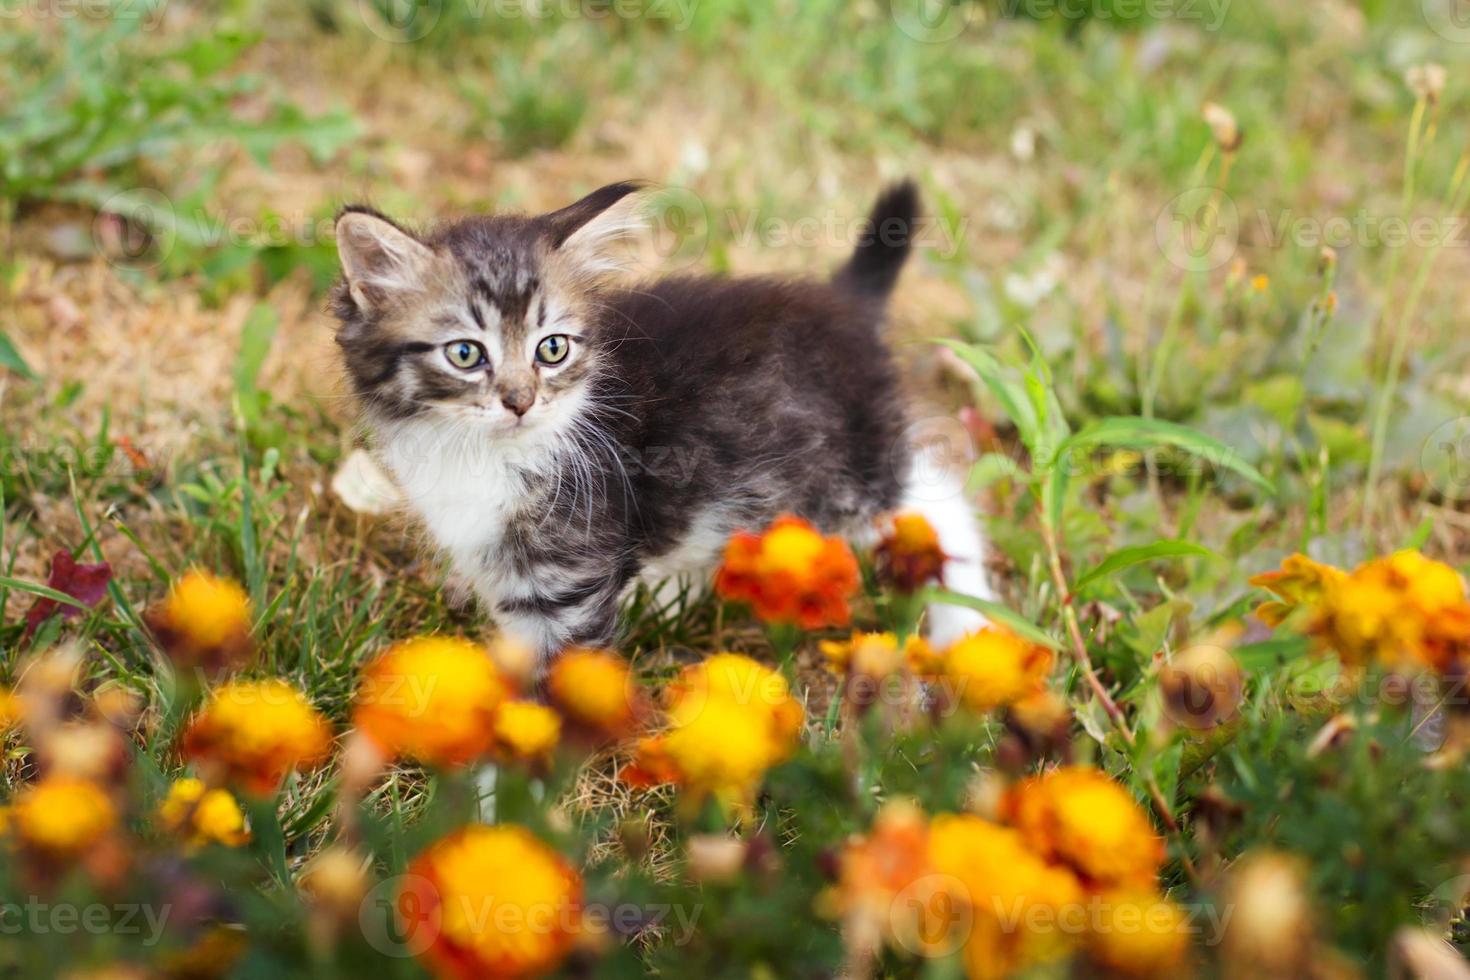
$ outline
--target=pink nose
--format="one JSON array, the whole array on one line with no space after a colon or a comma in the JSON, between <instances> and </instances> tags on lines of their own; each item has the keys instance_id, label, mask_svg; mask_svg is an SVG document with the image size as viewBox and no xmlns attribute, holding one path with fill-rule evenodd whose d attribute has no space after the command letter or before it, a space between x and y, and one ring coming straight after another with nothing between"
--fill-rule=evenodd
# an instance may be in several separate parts
<instances>
[{"instance_id":1,"label":"pink nose","mask_svg":"<svg viewBox=\"0 0 1470 980\"><path fill-rule=\"evenodd\" d=\"M534 391L528 387L518 387L502 393L501 399L502 405L519 417L524 415L534 403L535 397Z\"/></svg>"}]
</instances>

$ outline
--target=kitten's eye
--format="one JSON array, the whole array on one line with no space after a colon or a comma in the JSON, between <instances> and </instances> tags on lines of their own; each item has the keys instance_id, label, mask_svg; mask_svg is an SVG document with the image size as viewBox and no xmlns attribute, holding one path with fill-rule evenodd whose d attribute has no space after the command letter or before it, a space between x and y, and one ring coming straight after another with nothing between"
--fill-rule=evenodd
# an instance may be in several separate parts
<instances>
[{"instance_id":1,"label":"kitten's eye","mask_svg":"<svg viewBox=\"0 0 1470 980\"><path fill-rule=\"evenodd\" d=\"M481 366L488 361L485 350L481 345L470 341L454 341L445 346L446 355L451 364L458 368L467 370Z\"/></svg>"},{"instance_id":2,"label":"kitten's eye","mask_svg":"<svg viewBox=\"0 0 1470 980\"><path fill-rule=\"evenodd\" d=\"M570 340L564 335L552 335L543 339L536 348L536 360L543 364L557 364L565 359L570 349Z\"/></svg>"}]
</instances>

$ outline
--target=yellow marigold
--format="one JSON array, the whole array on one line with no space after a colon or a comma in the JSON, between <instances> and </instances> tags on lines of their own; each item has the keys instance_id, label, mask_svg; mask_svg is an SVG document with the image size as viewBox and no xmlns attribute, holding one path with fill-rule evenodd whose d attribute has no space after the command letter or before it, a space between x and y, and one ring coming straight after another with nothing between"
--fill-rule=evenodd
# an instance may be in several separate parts
<instances>
[{"instance_id":1,"label":"yellow marigold","mask_svg":"<svg viewBox=\"0 0 1470 980\"><path fill-rule=\"evenodd\" d=\"M23 719L21 699L9 688L0 687L0 735L19 725Z\"/></svg>"},{"instance_id":2,"label":"yellow marigold","mask_svg":"<svg viewBox=\"0 0 1470 980\"><path fill-rule=\"evenodd\" d=\"M353 724L389 755L403 756L438 767L462 764L485 754L494 742L494 718L497 707L510 695L509 687L483 648L461 638L430 636L397 643L364 669L355 700Z\"/></svg>"},{"instance_id":3,"label":"yellow marigold","mask_svg":"<svg viewBox=\"0 0 1470 980\"><path fill-rule=\"evenodd\" d=\"M185 836L191 848L213 843L229 846L238 846L249 840L244 815L234 797L224 789L207 789L202 781L194 778L183 778L174 782L158 810L159 820L167 831Z\"/></svg>"},{"instance_id":4,"label":"yellow marigold","mask_svg":"<svg viewBox=\"0 0 1470 980\"><path fill-rule=\"evenodd\" d=\"M560 738L561 720L558 714L547 706L527 701L512 700L501 703L495 714L493 729L497 750L503 756L523 762L544 762L550 757Z\"/></svg>"},{"instance_id":5,"label":"yellow marigold","mask_svg":"<svg viewBox=\"0 0 1470 980\"><path fill-rule=\"evenodd\" d=\"M325 758L332 738L326 721L296 688L278 678L253 681L235 681L218 688L190 724L183 739L183 755L254 795L272 795L290 770L311 766Z\"/></svg>"},{"instance_id":6,"label":"yellow marigold","mask_svg":"<svg viewBox=\"0 0 1470 980\"><path fill-rule=\"evenodd\" d=\"M235 667L248 659L252 649L250 630L252 613L250 600L242 587L235 582L198 569L187 572L176 581L163 601L148 613L148 623L171 660L183 666L200 666L208 668Z\"/></svg>"},{"instance_id":7,"label":"yellow marigold","mask_svg":"<svg viewBox=\"0 0 1470 980\"><path fill-rule=\"evenodd\" d=\"M1375 661L1390 668L1431 668L1445 673L1470 651L1470 603L1466 599L1464 582L1454 569L1414 551L1403 551L1368 562L1326 587L1319 615L1310 630L1340 655L1345 663L1356 668Z\"/></svg>"},{"instance_id":8,"label":"yellow marigold","mask_svg":"<svg viewBox=\"0 0 1470 980\"><path fill-rule=\"evenodd\" d=\"M624 658L603 651L576 649L563 653L552 663L547 678L547 687L553 701L570 722L604 737L616 739L633 733L639 726L646 711Z\"/></svg>"},{"instance_id":9,"label":"yellow marigold","mask_svg":"<svg viewBox=\"0 0 1470 980\"><path fill-rule=\"evenodd\" d=\"M958 898L974 915L963 953L967 976L973 980L1007 977L1030 965L1054 960L1068 952L1071 937L1061 926L1083 900L1082 887L1068 870L1048 864L1029 848L1020 833L972 815L940 815L930 824L929 859L936 872L951 877Z\"/></svg>"},{"instance_id":10,"label":"yellow marigold","mask_svg":"<svg viewBox=\"0 0 1470 980\"><path fill-rule=\"evenodd\" d=\"M691 803L696 803L712 792L726 806L747 802L754 794L766 769L790 757L800 733L804 715L781 674L741 654L719 653L682 671L667 687L669 729L663 734L642 740L635 763L623 771L624 779L641 786L675 781L688 790Z\"/></svg>"},{"instance_id":11,"label":"yellow marigold","mask_svg":"<svg viewBox=\"0 0 1470 980\"><path fill-rule=\"evenodd\" d=\"M1337 568L1316 562L1302 554L1295 554L1283 560L1281 568L1277 571L1262 573L1252 577L1248 583L1273 593L1278 599L1264 603L1256 609L1255 615L1269 626L1277 626L1297 609L1303 607L1314 609L1320 606L1328 587L1344 578L1346 573Z\"/></svg>"},{"instance_id":12,"label":"yellow marigold","mask_svg":"<svg viewBox=\"0 0 1470 980\"><path fill-rule=\"evenodd\" d=\"M52 777L32 785L19 793L10 809L10 828L21 842L41 855L54 859L74 858L96 844L112 831L117 821L116 809L107 794L92 782L68 777Z\"/></svg>"},{"instance_id":13,"label":"yellow marigold","mask_svg":"<svg viewBox=\"0 0 1470 980\"><path fill-rule=\"evenodd\" d=\"M1018 784L1007 793L1001 809L1035 851L1053 862L1068 866L1093 887L1104 887L1126 883L1152 885L1164 855L1164 844L1131 794L1101 771L1089 766L1070 766L1049 771Z\"/></svg>"},{"instance_id":14,"label":"yellow marigold","mask_svg":"<svg viewBox=\"0 0 1470 980\"><path fill-rule=\"evenodd\" d=\"M1086 943L1089 958L1113 974L1130 977L1171 978L1180 976L1189 946L1189 918L1182 908L1153 890L1137 887L1103 891L1093 901Z\"/></svg>"},{"instance_id":15,"label":"yellow marigold","mask_svg":"<svg viewBox=\"0 0 1470 980\"><path fill-rule=\"evenodd\" d=\"M880 580L901 592L911 593L931 581L941 581L944 563L947 557L941 548L938 533L923 515L910 511L894 514L876 550L876 570Z\"/></svg>"},{"instance_id":16,"label":"yellow marigold","mask_svg":"<svg viewBox=\"0 0 1470 980\"><path fill-rule=\"evenodd\" d=\"M941 674L954 695L975 711L987 711L1020 701L1041 691L1053 661L1052 651L1043 646L1028 642L1006 628L991 624L958 640L941 655Z\"/></svg>"},{"instance_id":17,"label":"yellow marigold","mask_svg":"<svg viewBox=\"0 0 1470 980\"><path fill-rule=\"evenodd\" d=\"M847 641L822 641L819 646L829 669L836 673L850 673L878 679L886 677L906 667L908 662L907 650L900 648L895 634L890 632L861 632L855 631Z\"/></svg>"},{"instance_id":18,"label":"yellow marigold","mask_svg":"<svg viewBox=\"0 0 1470 980\"><path fill-rule=\"evenodd\" d=\"M423 921L426 916L437 919L438 927L422 958L433 974L442 978L484 977L493 980L539 976L555 969L570 950L582 926L582 882L576 871L560 856L523 827L471 825L434 843L410 864L407 890L400 895L400 905L407 921Z\"/></svg>"},{"instance_id":19,"label":"yellow marigold","mask_svg":"<svg viewBox=\"0 0 1470 980\"><path fill-rule=\"evenodd\" d=\"M847 601L860 585L859 566L846 543L840 537L824 537L808 521L784 514L762 534L738 533L730 539L714 586L726 598L749 603L760 618L772 623L793 623L807 629L846 624L851 616Z\"/></svg>"}]
</instances>

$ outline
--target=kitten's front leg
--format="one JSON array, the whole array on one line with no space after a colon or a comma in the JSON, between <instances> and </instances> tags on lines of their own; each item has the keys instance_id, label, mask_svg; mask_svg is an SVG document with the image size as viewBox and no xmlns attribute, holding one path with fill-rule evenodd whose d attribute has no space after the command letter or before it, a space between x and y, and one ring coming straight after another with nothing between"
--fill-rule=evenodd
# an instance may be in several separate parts
<instances>
[{"instance_id":1,"label":"kitten's front leg","mask_svg":"<svg viewBox=\"0 0 1470 980\"><path fill-rule=\"evenodd\" d=\"M493 613L497 624L508 637L525 645L537 654L538 673L543 670L557 654L571 647L605 647L611 644L616 634L619 596L623 582L622 576L612 573L583 577L554 587L534 586L524 594L500 598L493 602Z\"/></svg>"}]
</instances>

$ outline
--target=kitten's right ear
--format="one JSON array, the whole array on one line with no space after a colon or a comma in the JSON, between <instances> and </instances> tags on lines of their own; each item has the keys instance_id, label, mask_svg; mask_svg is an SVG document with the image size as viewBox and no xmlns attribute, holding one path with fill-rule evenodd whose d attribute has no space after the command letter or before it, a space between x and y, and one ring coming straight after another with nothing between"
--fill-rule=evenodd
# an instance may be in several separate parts
<instances>
[{"instance_id":1,"label":"kitten's right ear","mask_svg":"<svg viewBox=\"0 0 1470 980\"><path fill-rule=\"evenodd\" d=\"M361 206L350 206L340 213L335 226L338 250L344 276L353 301L364 309L379 309L396 295L421 288L433 255L430 249L411 234L377 212Z\"/></svg>"}]
</instances>

